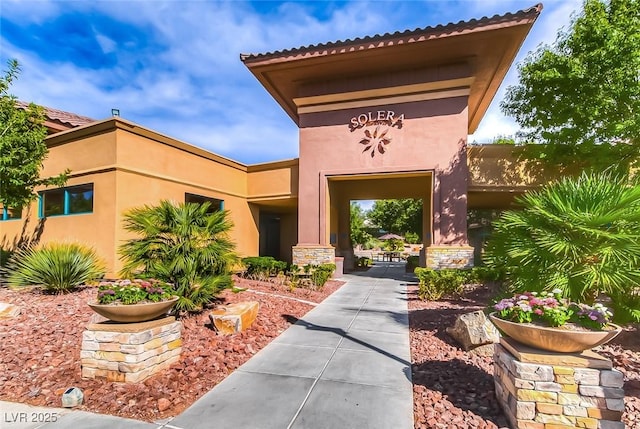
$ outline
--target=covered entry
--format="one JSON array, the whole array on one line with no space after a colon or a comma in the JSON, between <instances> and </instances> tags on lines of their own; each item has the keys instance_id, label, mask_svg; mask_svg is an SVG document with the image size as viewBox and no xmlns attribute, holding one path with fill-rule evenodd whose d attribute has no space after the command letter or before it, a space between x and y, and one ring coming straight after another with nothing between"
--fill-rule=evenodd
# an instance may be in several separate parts
<instances>
[{"instance_id":1,"label":"covered entry","mask_svg":"<svg viewBox=\"0 0 640 429\"><path fill-rule=\"evenodd\" d=\"M382 174L342 175L335 175L327 178L329 191L327 201L329 212L328 221L325 227L329 242L336 250L336 256L344 257L344 269L352 269L354 265L354 257L353 248L350 238L350 200L397 199L411 198L422 200L423 207L422 234L421 240L427 247L431 242L433 235L431 197L433 184L431 171L412 171Z\"/></svg>"},{"instance_id":2,"label":"covered entry","mask_svg":"<svg viewBox=\"0 0 640 429\"><path fill-rule=\"evenodd\" d=\"M298 264L332 262L337 254L349 255L351 247L348 237L348 200L359 198L398 198L404 195L423 199L425 207L424 231L430 235L422 238L428 245L423 263L434 268L470 266L473 262L473 249L468 245L466 224L468 187L467 136L475 131L527 34L541 11L540 5L520 12L454 24L316 45L255 55L242 55L241 59L299 127L298 238L293 250L293 262Z\"/></svg>"}]
</instances>

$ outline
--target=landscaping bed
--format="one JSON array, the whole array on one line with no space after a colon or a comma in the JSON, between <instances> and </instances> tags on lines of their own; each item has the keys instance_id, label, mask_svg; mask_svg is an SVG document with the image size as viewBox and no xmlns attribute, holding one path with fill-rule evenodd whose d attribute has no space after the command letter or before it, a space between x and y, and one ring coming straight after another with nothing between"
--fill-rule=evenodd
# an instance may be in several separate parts
<instances>
[{"instance_id":1,"label":"landscaping bed","mask_svg":"<svg viewBox=\"0 0 640 429\"><path fill-rule=\"evenodd\" d=\"M494 393L493 372L493 361L491 356L484 357L463 350L444 330L452 325L458 315L486 308L489 295L481 290L472 291L462 300L422 301L417 298L417 287L412 287L409 296L411 353L413 366L414 414L415 428L497 428L508 427L507 421L501 411ZM635 328L627 328L621 335L610 343L594 349L613 360L614 367L625 374L625 411L623 418L626 428L640 429L640 335Z\"/></svg>"},{"instance_id":2,"label":"landscaping bed","mask_svg":"<svg viewBox=\"0 0 640 429\"><path fill-rule=\"evenodd\" d=\"M0 320L0 400L25 403L40 406L61 407L61 394L70 386L77 386L84 391L84 403L79 409L141 420L153 421L177 415L226 377L287 328L289 324L283 316L290 315L299 318L312 309L313 305L301 301L320 302L344 283L329 280L320 292L300 288L290 291L288 287L269 283L235 278L235 287L255 289L238 293L227 290L220 295L221 300L227 303L243 301L257 301L261 304L258 317L250 329L232 336L218 336L212 327L207 312L183 318L183 345L180 362L141 383L127 384L81 379L80 356L82 332L95 314L86 303L95 299L97 288L85 288L66 295L44 295L37 290L13 291L0 287L0 302L16 303L23 311L16 318Z\"/></svg>"},{"instance_id":3,"label":"landscaping bed","mask_svg":"<svg viewBox=\"0 0 640 429\"><path fill-rule=\"evenodd\" d=\"M341 282L329 281L321 291L298 288L292 291L285 285L238 278L234 278L236 287L250 289L239 294L226 290L220 297L226 303L254 300L261 302L258 318L249 330L233 336L218 336L212 329L206 312L183 319L183 353L180 361L169 369L141 383L127 384L81 379L80 374L80 344L82 333L94 314L85 303L95 298L96 288L88 288L66 295L43 295L36 290L16 292L0 288L0 302L15 303L23 309L17 318L0 320L0 399L44 406L59 407L61 395L69 386L77 386L85 392L85 402L79 409L149 421L155 421L177 415L208 391L288 327L285 315L301 317L314 307L309 302L320 302L340 286ZM488 298L486 293L472 293L460 300L422 301L417 298L415 287L411 288L409 296L411 353L413 366L415 428L494 428L507 426L494 394L492 359L463 351L445 332L459 314L485 308ZM616 368L625 373L626 412L623 417L627 428L640 429L640 338L637 331L627 329L619 338L596 350L612 359Z\"/></svg>"}]
</instances>

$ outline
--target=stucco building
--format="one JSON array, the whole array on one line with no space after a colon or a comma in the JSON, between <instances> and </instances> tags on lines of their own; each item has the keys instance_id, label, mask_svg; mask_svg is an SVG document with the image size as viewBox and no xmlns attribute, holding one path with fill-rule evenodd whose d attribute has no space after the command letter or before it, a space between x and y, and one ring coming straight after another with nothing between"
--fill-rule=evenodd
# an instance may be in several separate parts
<instances>
[{"instance_id":1,"label":"stucco building","mask_svg":"<svg viewBox=\"0 0 640 429\"><path fill-rule=\"evenodd\" d=\"M41 241L74 240L94 246L109 266L109 276L115 276L121 266L116 249L128 235L122 228L122 215L127 209L165 199L177 201L210 201L230 212L235 225L232 235L242 255L271 255L302 264L334 261L335 256L344 258L345 266L352 265L353 252L349 237L349 202L356 199L417 198L423 199L423 263L434 267L471 265L473 250L467 243L466 211L471 207L506 207L517 194L536 184L515 163L508 147L467 147L467 136L476 129L542 7L538 5L526 10L472 21L260 54L241 55L242 61L299 127L299 158L249 166L206 151L118 117L99 121L49 109L47 125L52 134L46 139L50 152L42 173L45 178L71 168L69 183L63 189L40 189L38 203L20 213L4 209L0 229L0 246L10 248L21 240L36 237Z\"/></svg>"}]
</instances>

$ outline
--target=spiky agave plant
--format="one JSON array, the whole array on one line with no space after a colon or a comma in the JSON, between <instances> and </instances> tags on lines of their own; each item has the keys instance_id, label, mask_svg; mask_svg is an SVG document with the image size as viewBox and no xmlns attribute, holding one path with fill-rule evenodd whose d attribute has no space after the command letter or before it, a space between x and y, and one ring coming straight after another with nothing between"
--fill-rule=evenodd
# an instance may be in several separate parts
<instances>
[{"instance_id":1,"label":"spiky agave plant","mask_svg":"<svg viewBox=\"0 0 640 429\"><path fill-rule=\"evenodd\" d=\"M119 249L122 258L125 262L121 274L129 277L141 271L146 275L172 283L176 293L180 298L175 306L176 310L195 311L200 310L207 303L211 302L221 290L231 285L230 269L237 260L234 243L229 239L228 234L233 225L226 211L216 211L208 214L209 203L200 204L188 203L177 204L164 200L156 206L148 205L130 210L124 216L124 228L128 231L135 233L136 237L126 241Z\"/></svg>"},{"instance_id":2,"label":"spiky agave plant","mask_svg":"<svg viewBox=\"0 0 640 429\"><path fill-rule=\"evenodd\" d=\"M9 286L16 288L35 285L41 286L45 291L59 293L68 292L78 286L103 277L105 273L105 266L93 249L77 243L49 243L39 247L30 247L16 251L9 261L6 270L8 274L7 282Z\"/></svg>"},{"instance_id":3,"label":"spiky agave plant","mask_svg":"<svg viewBox=\"0 0 640 429\"><path fill-rule=\"evenodd\" d=\"M529 192L517 200L523 209L506 211L493 225L494 231L486 247L485 261L489 266L506 269L509 284L514 291L550 291L556 288L562 290L563 295L575 301L591 303L599 293L605 293L613 300L615 306L625 306L629 298L637 295L640 284L640 181L608 172L593 174L584 173L576 178L564 178L537 191ZM640 315L637 308L628 310L636 311L636 318Z\"/></svg>"}]
</instances>

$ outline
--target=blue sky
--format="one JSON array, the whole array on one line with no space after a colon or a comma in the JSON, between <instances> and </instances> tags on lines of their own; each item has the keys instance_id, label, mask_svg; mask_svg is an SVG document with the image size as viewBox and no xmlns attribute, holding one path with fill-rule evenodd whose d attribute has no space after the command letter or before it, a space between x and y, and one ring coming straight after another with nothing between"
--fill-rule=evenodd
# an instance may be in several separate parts
<instances>
[{"instance_id":1,"label":"blue sky","mask_svg":"<svg viewBox=\"0 0 640 429\"><path fill-rule=\"evenodd\" d=\"M436 0L395 2L381 1L304 1L282 2L258 1L60 1L2 0L0 7L0 60L5 67L9 58L17 58L23 71L10 91L20 99L99 119L110 117L112 107L120 109L122 117L170 136L247 164L298 157L298 132L296 126L239 60L240 53L259 53L345 39L425 27L517 11L534 5L534 0ZM540 44L553 42L559 29L569 24L572 13L581 7L580 0L546 1L543 11L518 56L519 61ZM517 70L513 66L477 132L469 138L470 142L486 142L495 136L513 134L518 127L498 110L506 85L517 83Z\"/></svg>"}]
</instances>

